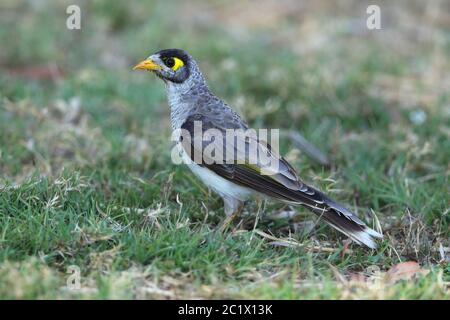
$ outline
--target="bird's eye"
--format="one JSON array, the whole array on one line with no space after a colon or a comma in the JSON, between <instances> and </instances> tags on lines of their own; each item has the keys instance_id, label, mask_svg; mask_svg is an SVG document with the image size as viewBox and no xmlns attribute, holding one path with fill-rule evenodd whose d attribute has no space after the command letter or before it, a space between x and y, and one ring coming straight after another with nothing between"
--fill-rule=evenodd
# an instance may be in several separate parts
<instances>
[{"instance_id":1,"label":"bird's eye","mask_svg":"<svg viewBox=\"0 0 450 320\"><path fill-rule=\"evenodd\" d=\"M163 61L167 67L171 68L174 71L176 71L183 66L184 66L184 62L180 59L175 57L171 57L163 59Z\"/></svg>"},{"instance_id":2,"label":"bird's eye","mask_svg":"<svg viewBox=\"0 0 450 320\"><path fill-rule=\"evenodd\" d=\"M175 62L173 58L166 58L163 60L166 66L170 68L172 68L175 64Z\"/></svg>"}]
</instances>

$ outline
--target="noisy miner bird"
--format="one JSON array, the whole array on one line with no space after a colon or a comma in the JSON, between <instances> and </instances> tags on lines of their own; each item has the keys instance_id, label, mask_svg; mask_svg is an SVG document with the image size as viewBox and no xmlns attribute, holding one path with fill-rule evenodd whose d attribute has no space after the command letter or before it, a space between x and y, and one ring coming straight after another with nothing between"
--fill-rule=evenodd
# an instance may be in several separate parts
<instances>
[{"instance_id":1,"label":"noisy miner bird","mask_svg":"<svg viewBox=\"0 0 450 320\"><path fill-rule=\"evenodd\" d=\"M135 66L133 70L144 70L153 72L164 82L171 111L171 124L173 130L184 130L195 138L187 139L180 138L177 144L183 160L201 181L221 196L224 202L224 210L230 222L241 210L245 201L254 195L273 199L293 205L300 205L304 206L335 228L359 244L363 244L371 248L376 248L375 238L383 238L381 234L366 226L356 215L321 192L301 181L292 166L284 159L273 151L266 142L250 136L238 136L245 147L236 149L235 144L217 139L207 142L196 143L200 137L195 137L195 124L200 122L202 131L214 129L225 136L228 129L245 130L249 127L234 110L210 91L196 61L186 51L179 49L166 49L157 52ZM228 146L234 154L234 162L205 159L205 149L212 144L219 150ZM249 159L255 149L250 148L250 143L256 143L258 153L262 151L269 155L272 166L268 169L259 162L250 163ZM199 153L201 161L194 161ZM224 150L224 157L230 150Z\"/></svg>"}]
</instances>

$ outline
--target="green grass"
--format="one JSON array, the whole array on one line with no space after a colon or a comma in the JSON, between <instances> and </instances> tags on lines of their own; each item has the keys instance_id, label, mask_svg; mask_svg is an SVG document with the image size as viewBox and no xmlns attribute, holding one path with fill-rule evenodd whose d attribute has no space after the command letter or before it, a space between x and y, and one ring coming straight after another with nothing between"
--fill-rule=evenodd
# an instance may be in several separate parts
<instances>
[{"instance_id":1,"label":"green grass","mask_svg":"<svg viewBox=\"0 0 450 320\"><path fill-rule=\"evenodd\" d=\"M147 3L128 5L106 1L79 2L84 16L81 32L65 30L65 4L47 3L44 7L24 10L24 4L5 1L0 26L0 42L9 44L0 52L0 279L0 299L227 298L310 299L449 299L450 268L449 263L450 229L448 183L450 151L449 114L450 97L445 86L450 68L450 31L425 17L424 23L434 32L420 44L407 37L402 19L375 34L351 33L346 24L365 9L336 13L332 7L305 6L303 20L282 10L284 6L261 4L260 15L238 2L206 4L195 0L185 5ZM239 220L224 234L217 229L224 218L221 199L200 184L186 168L171 163L169 113L162 83L153 76L130 71L133 64L160 48L180 47L189 51L199 62L213 91L240 112L252 126L298 131L331 158L331 167L323 167L298 152L289 140L282 141L282 151L304 179L347 205L371 226L378 219L386 237L376 252L350 244L351 252L344 248L344 238L301 208L293 208L297 214L291 219L275 218L279 212L290 208L276 203L266 204L254 230L258 204L249 202ZM394 283L385 280L385 272L402 261L415 261L429 271L428 275ZM70 266L81 268L81 290L71 290L66 285ZM282 246L261 235L261 231L283 240L291 239L302 245ZM418 110L427 116L422 124L411 120ZM413 20L424 11L410 8L406 16ZM48 66L58 66L60 75L55 78L49 75ZM248 20L232 20L237 7ZM368 277L368 268L379 267L378 277ZM385 8L394 17L402 4ZM367 281L349 281L357 275L367 275ZM206 20L194 18L205 9ZM268 13L275 23L264 23ZM317 47L316 39L328 39Z\"/></svg>"}]
</instances>

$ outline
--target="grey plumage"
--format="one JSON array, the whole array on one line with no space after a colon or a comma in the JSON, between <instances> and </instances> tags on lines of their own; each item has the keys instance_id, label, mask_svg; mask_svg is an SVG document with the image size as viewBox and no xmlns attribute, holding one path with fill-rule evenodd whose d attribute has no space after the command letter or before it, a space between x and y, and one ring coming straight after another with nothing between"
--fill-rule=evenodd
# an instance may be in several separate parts
<instances>
[{"instance_id":1,"label":"grey plumage","mask_svg":"<svg viewBox=\"0 0 450 320\"><path fill-rule=\"evenodd\" d=\"M381 234L369 228L355 215L343 206L335 202L319 191L307 185L300 180L296 172L287 161L273 151L270 146L259 140L255 141L245 140L244 149L240 150L234 146L229 146L228 141L201 141L198 145L192 140L184 140L179 143L179 148L186 162L194 159L196 154L204 160L210 160L199 163L190 163L189 167L202 181L220 195L224 201L225 212L229 216L239 211L245 200L254 194L292 204L305 206L335 228L348 236L358 243L373 248L377 247L373 238L382 238ZM161 50L147 59L153 63L151 69L145 68L154 72L164 81L168 100L171 110L171 121L173 130L184 129L193 137L195 121L201 121L203 131L210 129L215 129L223 133L222 137L226 136L225 129L248 129L247 125L232 108L218 98L210 91L202 74L195 60L183 50L175 49ZM229 163L213 161L205 158L204 150L209 144L225 145L225 153L231 150L238 159L243 160L243 165L239 162ZM271 168L266 168L263 164L249 165L247 147L250 142L256 142L258 149L268 154L271 160L277 164L276 171L270 173ZM183 66L174 70L164 62L172 57L182 59ZM270 174L261 174L262 170L269 170Z\"/></svg>"}]
</instances>

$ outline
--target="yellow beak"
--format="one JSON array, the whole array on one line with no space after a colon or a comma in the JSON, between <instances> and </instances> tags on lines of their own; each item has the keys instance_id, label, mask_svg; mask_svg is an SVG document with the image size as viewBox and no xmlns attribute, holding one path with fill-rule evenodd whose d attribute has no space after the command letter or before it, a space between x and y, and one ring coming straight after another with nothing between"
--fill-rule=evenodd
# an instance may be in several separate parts
<instances>
[{"instance_id":1,"label":"yellow beak","mask_svg":"<svg viewBox=\"0 0 450 320\"><path fill-rule=\"evenodd\" d=\"M157 70L161 70L162 68L151 60L149 59L147 59L142 61L135 66L134 65L133 70L147 70L152 71Z\"/></svg>"}]
</instances>

